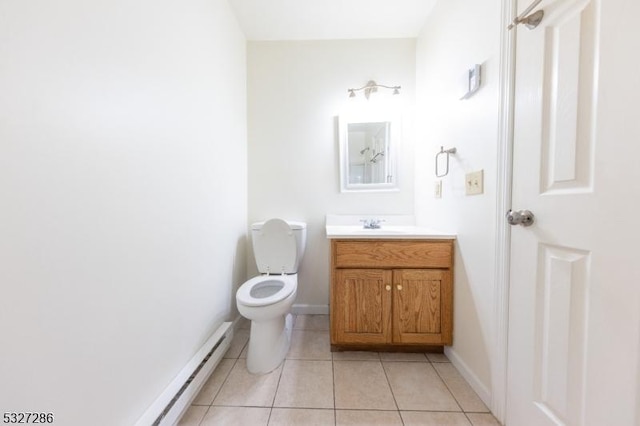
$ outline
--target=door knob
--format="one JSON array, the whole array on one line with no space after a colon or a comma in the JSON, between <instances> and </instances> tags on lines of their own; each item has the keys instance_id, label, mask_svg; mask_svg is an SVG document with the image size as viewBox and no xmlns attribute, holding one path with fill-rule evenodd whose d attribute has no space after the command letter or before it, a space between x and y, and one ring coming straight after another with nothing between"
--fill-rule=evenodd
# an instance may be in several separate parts
<instances>
[{"instance_id":1,"label":"door knob","mask_svg":"<svg viewBox=\"0 0 640 426\"><path fill-rule=\"evenodd\" d=\"M391 290L391 285L386 285L385 288L388 292L389 291Z\"/></svg>"},{"instance_id":2,"label":"door knob","mask_svg":"<svg viewBox=\"0 0 640 426\"><path fill-rule=\"evenodd\" d=\"M510 225L520 225L526 227L530 226L534 223L535 219L534 215L531 211L527 210L521 210L517 211L509 210L506 215L507 220Z\"/></svg>"},{"instance_id":3,"label":"door knob","mask_svg":"<svg viewBox=\"0 0 640 426\"><path fill-rule=\"evenodd\" d=\"M401 291L403 287L401 286L403 285L397 285L397 290Z\"/></svg>"}]
</instances>

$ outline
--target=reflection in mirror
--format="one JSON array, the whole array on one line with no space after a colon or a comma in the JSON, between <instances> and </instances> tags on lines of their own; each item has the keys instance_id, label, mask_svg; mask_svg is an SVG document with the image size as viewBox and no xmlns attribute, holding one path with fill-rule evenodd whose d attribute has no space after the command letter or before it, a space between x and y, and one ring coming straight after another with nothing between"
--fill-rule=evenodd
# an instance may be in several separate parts
<instances>
[{"instance_id":1,"label":"reflection in mirror","mask_svg":"<svg viewBox=\"0 0 640 426\"><path fill-rule=\"evenodd\" d=\"M393 176L389 174L389 157L387 154L389 148L390 130L390 122L374 122L370 123L348 123L348 149L349 165L348 184L371 184L388 183L392 181Z\"/></svg>"},{"instance_id":2,"label":"reflection in mirror","mask_svg":"<svg viewBox=\"0 0 640 426\"><path fill-rule=\"evenodd\" d=\"M394 122L390 120L351 120L340 116L340 144L342 192L349 191L393 190L397 189L395 171L395 142L393 136L396 131Z\"/></svg>"}]
</instances>

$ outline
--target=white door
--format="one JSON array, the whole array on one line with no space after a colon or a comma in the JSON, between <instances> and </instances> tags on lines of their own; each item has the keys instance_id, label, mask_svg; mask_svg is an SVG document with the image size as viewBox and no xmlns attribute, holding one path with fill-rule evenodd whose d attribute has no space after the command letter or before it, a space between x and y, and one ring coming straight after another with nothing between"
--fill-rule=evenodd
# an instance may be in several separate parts
<instances>
[{"instance_id":1,"label":"white door","mask_svg":"<svg viewBox=\"0 0 640 426\"><path fill-rule=\"evenodd\" d=\"M529 209L536 216L533 226L512 226L509 322L507 426L583 425L612 426L639 425L640 341L640 108L640 0L545 0L537 9L545 9L544 20L532 31L522 25L517 28L513 210ZM517 9L522 12L532 0L520 0Z\"/></svg>"}]
</instances>

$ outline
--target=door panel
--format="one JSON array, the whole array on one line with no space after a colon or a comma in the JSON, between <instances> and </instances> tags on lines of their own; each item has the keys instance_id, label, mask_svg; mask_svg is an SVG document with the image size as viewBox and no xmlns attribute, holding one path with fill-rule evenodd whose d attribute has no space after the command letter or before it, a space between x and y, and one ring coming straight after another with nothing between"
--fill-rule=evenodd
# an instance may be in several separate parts
<instances>
[{"instance_id":1,"label":"door panel","mask_svg":"<svg viewBox=\"0 0 640 426\"><path fill-rule=\"evenodd\" d=\"M596 33L597 11L595 1L558 1L545 7L544 29L540 30L542 40L543 82L542 150L541 179L543 193L591 191L593 178L592 160L595 124L594 117L595 74L597 70L595 62L597 55Z\"/></svg>"},{"instance_id":2,"label":"door panel","mask_svg":"<svg viewBox=\"0 0 640 426\"><path fill-rule=\"evenodd\" d=\"M587 324L586 307L588 291L590 258L591 253L563 247L540 245L536 288L535 343L538 353L535 359L534 380L534 396L539 408L558 424L562 424L565 419L576 419L576 424L582 424L581 414L584 410L584 355L586 351Z\"/></svg>"},{"instance_id":3,"label":"door panel","mask_svg":"<svg viewBox=\"0 0 640 426\"><path fill-rule=\"evenodd\" d=\"M393 292L393 339L395 343L420 344L442 344L443 340L449 344L450 335L442 330L450 330L442 321L448 321L449 308L451 304L451 291L450 272L442 270L408 270L394 270L393 281L394 285Z\"/></svg>"},{"instance_id":4,"label":"door panel","mask_svg":"<svg viewBox=\"0 0 640 426\"><path fill-rule=\"evenodd\" d=\"M391 294L392 272L387 270L367 269L336 269L334 308L335 323L332 327L337 334L337 339L342 342L363 344L376 343L389 343L391 338L390 324L391 308Z\"/></svg>"}]
</instances>

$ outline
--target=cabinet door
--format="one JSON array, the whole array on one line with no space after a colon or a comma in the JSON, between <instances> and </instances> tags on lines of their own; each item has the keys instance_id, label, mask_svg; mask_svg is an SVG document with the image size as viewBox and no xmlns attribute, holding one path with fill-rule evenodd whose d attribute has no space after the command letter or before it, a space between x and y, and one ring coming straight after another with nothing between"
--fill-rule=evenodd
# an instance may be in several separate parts
<instances>
[{"instance_id":1,"label":"cabinet door","mask_svg":"<svg viewBox=\"0 0 640 426\"><path fill-rule=\"evenodd\" d=\"M377 269L339 269L335 271L332 299L331 316L332 344L378 344L391 342L391 297L392 271Z\"/></svg>"},{"instance_id":2,"label":"cabinet door","mask_svg":"<svg viewBox=\"0 0 640 426\"><path fill-rule=\"evenodd\" d=\"M393 271L393 343L448 345L452 344L452 292L451 273L446 270L421 270L402 269Z\"/></svg>"}]
</instances>

